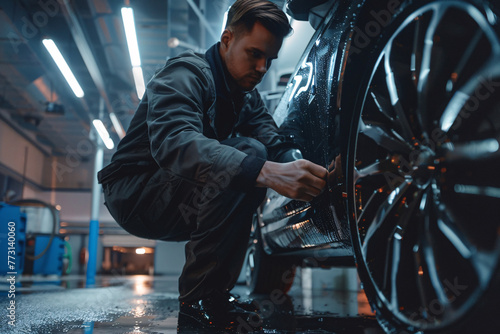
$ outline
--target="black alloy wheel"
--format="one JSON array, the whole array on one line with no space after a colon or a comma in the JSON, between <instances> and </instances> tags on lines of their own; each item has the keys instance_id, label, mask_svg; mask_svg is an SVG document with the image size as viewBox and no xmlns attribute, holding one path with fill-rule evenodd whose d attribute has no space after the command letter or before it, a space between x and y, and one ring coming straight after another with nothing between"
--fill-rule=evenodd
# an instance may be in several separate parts
<instances>
[{"instance_id":1,"label":"black alloy wheel","mask_svg":"<svg viewBox=\"0 0 500 334\"><path fill-rule=\"evenodd\" d=\"M347 168L348 206L353 244L360 278L368 298L386 332L469 333L472 329L479 333L498 332L500 289L500 47L498 35L498 13L489 2L443 1L405 2L401 10L384 29L382 36L371 52L373 61L358 95L348 151Z\"/></svg>"},{"instance_id":2,"label":"black alloy wheel","mask_svg":"<svg viewBox=\"0 0 500 334\"><path fill-rule=\"evenodd\" d=\"M295 266L289 259L285 257L269 255L265 251L262 244L262 238L257 216L259 212L254 216L253 224L246 255L244 268L246 279L246 284L251 294L264 294L276 292L277 289L282 293L288 292L293 283L295 275Z\"/></svg>"}]
</instances>

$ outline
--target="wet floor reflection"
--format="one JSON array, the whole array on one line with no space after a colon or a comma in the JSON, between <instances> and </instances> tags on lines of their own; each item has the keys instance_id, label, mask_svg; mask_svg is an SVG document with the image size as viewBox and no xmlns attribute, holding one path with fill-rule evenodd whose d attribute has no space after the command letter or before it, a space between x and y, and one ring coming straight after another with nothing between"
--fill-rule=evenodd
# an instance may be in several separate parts
<instances>
[{"instance_id":1,"label":"wet floor reflection","mask_svg":"<svg viewBox=\"0 0 500 334\"><path fill-rule=\"evenodd\" d=\"M100 279L95 288L79 289L56 289L49 291L26 292L16 297L17 308L15 332L3 321L0 325L0 333L111 333L214 333L214 332L182 325L178 328L177 277L130 276L128 277L105 277ZM288 296L278 292L267 295L248 296L244 286L238 286L232 291L240 295L242 299L252 299L261 309L261 318L247 324L240 324L238 332L245 333L261 327L260 333L347 333L379 334L383 333L370 310L364 294L357 291L341 291L322 289L314 289L304 290L300 284L295 284ZM0 299L0 308L4 307L4 300ZM70 286L79 284L70 281Z\"/></svg>"}]
</instances>

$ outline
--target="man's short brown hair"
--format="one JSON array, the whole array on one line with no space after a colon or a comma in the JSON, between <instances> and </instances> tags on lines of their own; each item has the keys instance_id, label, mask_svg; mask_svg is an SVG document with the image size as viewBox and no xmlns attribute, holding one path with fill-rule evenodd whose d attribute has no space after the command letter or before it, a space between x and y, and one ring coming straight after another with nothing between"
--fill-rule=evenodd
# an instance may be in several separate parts
<instances>
[{"instance_id":1,"label":"man's short brown hair","mask_svg":"<svg viewBox=\"0 0 500 334\"><path fill-rule=\"evenodd\" d=\"M290 34L292 30L287 17L283 11L275 4L267 0L237 0L231 7L228 13L227 23L225 28L231 30L237 34L244 31L247 32L251 31L255 23L259 22L274 35L279 38L282 39Z\"/></svg>"}]
</instances>

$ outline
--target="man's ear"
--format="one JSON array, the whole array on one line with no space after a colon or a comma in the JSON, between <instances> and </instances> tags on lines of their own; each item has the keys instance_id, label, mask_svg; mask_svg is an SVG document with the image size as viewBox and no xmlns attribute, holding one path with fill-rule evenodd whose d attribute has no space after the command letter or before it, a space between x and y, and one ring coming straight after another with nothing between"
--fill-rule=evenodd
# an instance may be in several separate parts
<instances>
[{"instance_id":1,"label":"man's ear","mask_svg":"<svg viewBox=\"0 0 500 334\"><path fill-rule=\"evenodd\" d=\"M232 41L234 35L232 31L228 29L225 29L222 34L221 37L221 45L223 48L227 48Z\"/></svg>"}]
</instances>

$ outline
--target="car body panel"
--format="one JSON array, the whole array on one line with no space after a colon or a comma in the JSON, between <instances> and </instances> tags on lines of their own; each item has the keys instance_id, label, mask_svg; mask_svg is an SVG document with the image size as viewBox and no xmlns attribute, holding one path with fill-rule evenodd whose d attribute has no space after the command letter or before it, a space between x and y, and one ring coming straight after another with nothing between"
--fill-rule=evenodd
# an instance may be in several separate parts
<instances>
[{"instance_id":1,"label":"car body panel","mask_svg":"<svg viewBox=\"0 0 500 334\"><path fill-rule=\"evenodd\" d=\"M338 86L342 73L339 73L340 64L344 61L348 33L360 1L332 1L321 4L322 11L327 13L323 22L310 41L273 115L281 133L301 150L304 158L329 169L336 156L341 153L340 126L340 110L338 100ZM259 221L265 250L270 254L277 254L309 249L329 249L329 256L337 257L353 256L342 190L334 185L330 185L322 194L309 203L288 199L269 189L267 198L259 213Z\"/></svg>"}]
</instances>

